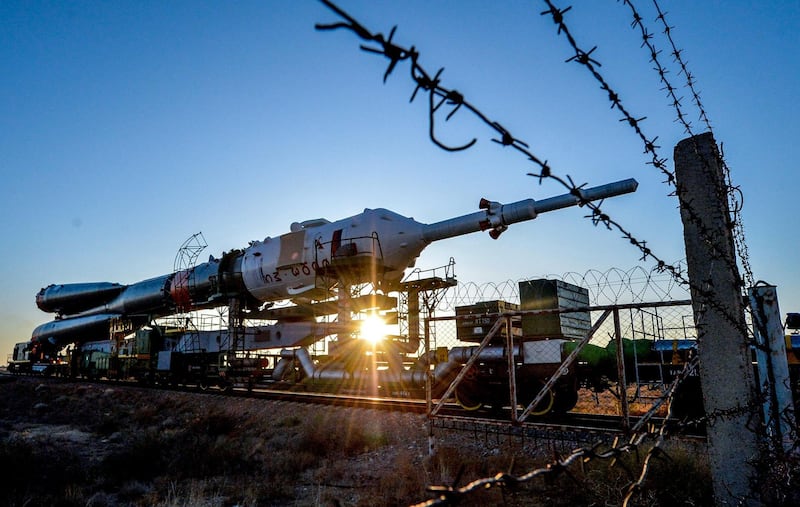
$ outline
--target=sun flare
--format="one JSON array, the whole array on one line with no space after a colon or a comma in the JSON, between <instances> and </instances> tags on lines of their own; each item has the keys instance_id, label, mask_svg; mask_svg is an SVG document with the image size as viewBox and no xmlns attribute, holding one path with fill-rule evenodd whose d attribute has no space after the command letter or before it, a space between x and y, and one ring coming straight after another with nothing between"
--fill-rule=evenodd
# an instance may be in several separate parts
<instances>
[{"instance_id":1,"label":"sun flare","mask_svg":"<svg viewBox=\"0 0 800 507\"><path fill-rule=\"evenodd\" d=\"M384 339L387 333L387 325L383 319L377 315L369 315L361 321L360 337L365 340L371 343L376 344Z\"/></svg>"}]
</instances>

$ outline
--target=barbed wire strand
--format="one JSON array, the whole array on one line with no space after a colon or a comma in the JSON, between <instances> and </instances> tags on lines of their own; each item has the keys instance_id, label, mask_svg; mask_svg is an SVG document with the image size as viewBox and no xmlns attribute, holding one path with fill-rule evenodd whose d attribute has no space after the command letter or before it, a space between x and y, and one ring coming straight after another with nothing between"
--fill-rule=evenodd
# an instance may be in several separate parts
<instances>
[{"instance_id":1,"label":"barbed wire strand","mask_svg":"<svg viewBox=\"0 0 800 507\"><path fill-rule=\"evenodd\" d=\"M447 146L437 139L435 131L435 115L443 105L453 106L446 120L462 108L468 110L499 135L491 141L520 152L539 168L538 173L527 173L541 182L546 179L555 180L579 200L579 205L587 207L592 212L585 217L591 219L595 226L602 224L609 230L616 230L642 253L642 260L654 259L658 270L669 272L678 282L705 296L707 305L716 305L711 291L688 280L680 268L668 263L652 252L645 241L640 240L601 209L600 205L586 200L581 191L585 184L577 185L569 175L561 176L554 174L552 167L529 150L528 144L515 137L498 122L491 120L468 101L456 90L441 86L442 68L432 75L419 64L419 53L414 47L404 48L391 42L397 27L391 30L388 39L380 33L373 34L345 12L328 0L320 0L342 18L344 22L315 25L318 30L348 29L367 42L374 43L379 47L361 46L361 50L385 56L390 61L383 77L385 81L401 61L410 61L410 76L417 85L411 97L412 102L420 90L428 91L429 136L436 145L448 151L464 150L474 145L476 138L460 146ZM655 443L647 453L639 478L631 483L625 497L625 505L643 484L654 458L663 451L660 444L665 440L668 416L659 430L651 428L633 435L627 443L599 454L594 448L581 449L565 459L557 461L519 477L505 473L473 482L459 490L449 487L431 487L430 491L440 493L440 498L424 505L441 505L451 503L457 496L496 485L513 485L538 476L562 471L579 459L587 460L596 458L617 460L622 454L636 450L647 437L655 437ZM665 183L676 187L675 175L666 167L666 159L658 156L656 138L647 138L640 125L646 117L636 118L623 106L618 95L596 69L601 65L590 56L598 47L585 51L580 48L564 22L564 14L572 8L559 9L549 0L544 0L549 9L541 14L550 14L558 27L558 34L563 32L576 52L567 62L575 61L584 65L601 85L615 108L623 114L623 118L643 141L646 153L652 154L650 163L666 177ZM721 307L715 308L738 327L744 327L744 321ZM707 238L712 238L698 215L689 209L690 215ZM670 404L674 389L684 377L679 374L665 398ZM718 255L723 261L730 262L722 255ZM679 108L679 119L684 118Z\"/></svg>"},{"instance_id":2,"label":"barbed wire strand","mask_svg":"<svg viewBox=\"0 0 800 507\"><path fill-rule=\"evenodd\" d=\"M436 139L433 127L433 116L446 103L453 106L448 118L462 108L468 110L499 135L492 141L520 152L529 160L540 168L538 173L528 174L541 180L549 179L557 182L578 199L579 206L586 207L592 211L587 217L596 225L603 224L606 228L619 231L623 237L642 252L642 260L653 259L660 268L674 273L688 282L682 275L679 268L668 263L654 254L645 241L638 239L601 209L600 205L586 200L582 194L582 189L586 184L576 184L569 175L561 176L554 173L551 166L528 149L528 144L514 136L498 122L490 120L487 116L466 100L462 94L456 90L445 88L441 85L442 68L433 77L419 64L419 53L414 47L404 48L396 45L391 40L395 32L395 26L387 39L381 33L373 34L351 17L328 0L320 0L327 6L342 17L347 22L328 24L316 24L318 30L328 30L344 28L352 31L364 40L379 44L379 49L361 45L362 50L383 55L390 61L383 79L388 77L400 61L410 60L411 77L417 85L410 100L413 100L420 89L429 92L429 113L432 141L439 146L452 151L466 149L474 144L475 139L456 147L444 146Z\"/></svg>"},{"instance_id":3,"label":"barbed wire strand","mask_svg":"<svg viewBox=\"0 0 800 507\"><path fill-rule=\"evenodd\" d=\"M677 196L680 202L681 209L685 212L703 240L711 247L713 258L723 260L738 278L737 285L743 287L744 283L739 276L736 261L729 259L725 252L720 251L715 232L707 228L701 214L696 211L691 203L683 197L683 192L677 183L675 176L666 166L668 159L659 155L660 146L656 145L657 137L647 137L641 125L646 117L635 118L623 104L620 96L598 70L602 63L589 56L596 50L597 46L588 51L581 48L566 23L564 16L572 7L560 9L550 0L543 0L548 8L540 15L550 15L553 21L558 27L557 33L565 36L576 55L566 59L566 63L575 62L584 66L607 94L612 108L617 110L623 115L621 120L631 126L644 145L646 154L650 154L651 158L648 164L653 166L666 176L664 183L676 188L670 195ZM652 34L644 27L638 14L630 1L624 0L634 10L634 26L642 26L643 46L648 46L651 56L651 61L655 60L659 74L672 96L672 105L676 108L678 119L692 140L694 150L703 164L708 170L711 162L701 155L698 142L680 107L680 101L675 94L675 89L666 79L666 71L658 60L658 52L651 43ZM713 292L703 288L703 284L694 283L677 270L667 269L679 283L689 286L699 295L708 301L708 305L725 317L728 321L740 330L742 336L748 336L747 330L740 316L733 314L726 308L716 302ZM720 202L726 202L731 194L730 185L718 189ZM659 263L658 269L665 268ZM650 256L644 255L643 260Z\"/></svg>"},{"instance_id":4,"label":"barbed wire strand","mask_svg":"<svg viewBox=\"0 0 800 507\"><path fill-rule=\"evenodd\" d=\"M515 487L540 477L555 478L558 474L567 473L572 464L584 464L593 460L603 460L610 461L612 466L618 464L623 456L639 452L647 441L653 440L652 445L645 454L639 474L633 477L625 489L623 505L627 505L636 493L642 489L655 459L667 455L663 447L667 439L671 425L667 423L672 416L672 402L678 385L697 368L698 361L697 357L688 362L666 390L659 403L644 415L632 430L632 435L626 439L617 436L609 448L602 450L603 442L578 448L565 458L556 460L518 476L513 475L509 472L502 472L490 477L475 480L462 487L450 486L430 486L428 492L435 494L436 498L417 504L416 507L426 507L456 505L467 496L477 492L496 487L508 488ZM660 425L652 424L652 417L663 403L668 404L667 415ZM678 427L694 426L711 420L716 416L708 415L701 421L684 422L673 426ZM718 417L726 417L730 415L726 412Z\"/></svg>"},{"instance_id":5,"label":"barbed wire strand","mask_svg":"<svg viewBox=\"0 0 800 507\"><path fill-rule=\"evenodd\" d=\"M695 356L685 364L681 372L677 374L664 393L631 430L631 435L625 439L617 437L609 447L603 450L603 442L578 448L562 459L556 459L540 467L517 476L513 475L509 472L501 472L493 476L474 480L462 487L456 487L457 482L451 486L429 486L428 491L438 497L416 504L415 507L427 507L456 505L469 495L495 487L512 488L531 481L540 477L552 479L563 473L569 473L570 466L577 464L583 465L594 460L599 461L610 461L610 466L621 465L632 479L624 489L622 506L626 507L643 488L655 461L660 458L671 459L664 446L672 434L683 432L688 428L695 428L712 424L716 421L740 416L748 413L753 414L764 400L759 399L743 406L737 406L711 413L707 413L695 419L676 421L673 414L673 403L678 388L689 376L694 375L699 364L699 357ZM634 475L631 470L625 468L620 459L626 455L634 454L638 456L644 445L652 440L651 445L641 460L642 465L638 474ZM667 414L657 425L651 420L663 404L667 404Z\"/></svg>"},{"instance_id":6,"label":"barbed wire strand","mask_svg":"<svg viewBox=\"0 0 800 507\"><path fill-rule=\"evenodd\" d=\"M388 38L380 33L372 33L343 10L328 0L320 0L342 18L343 22L315 25L318 30L348 29L363 40L373 43L378 47L361 45L361 50L384 56L390 61L383 77L387 79L401 61L410 61L410 75L416 86L411 97L412 102L421 89L429 93L429 134L432 142L443 149L453 151L466 149L475 144L476 138L460 146L446 146L435 137L434 119L437 112L445 103L453 107L446 119L450 119L461 108L469 111L499 135L491 141L520 152L530 161L539 167L539 173L527 173L541 182L546 179L555 181L578 199L579 206L587 208L592 212L587 216L595 226L602 224L609 230L616 230L627 241L640 251L642 261L654 260L657 270L669 272L679 283L689 286L713 302L713 292L704 292L700 286L691 282L680 267L670 264L655 254L647 245L647 241L638 239L628 230L601 209L602 201L598 204L584 199L581 189L587 184L576 184L569 175L561 176L555 174L547 162L530 151L527 143L515 137L497 121L493 121L473 105L458 90L445 88L441 84L442 68L432 75L419 64L419 53L414 47L406 48L391 42L397 29L393 27ZM646 151L656 154L651 164L663 172L670 184L674 184L674 176L666 167L666 159L657 158L655 140L647 140L638 124L645 118L636 119L622 107L619 97L596 70L589 55L594 49L588 52L580 50L563 21L563 13L571 9L557 10L549 0L545 1L551 9L543 13L552 13L554 20L559 21L559 32L564 31L576 50L576 56L566 61L575 60L588 65L592 72L604 85L604 89L608 90L613 104L618 104L628 122L645 141ZM728 319L737 326L742 327L736 316L728 315ZM727 310L721 307L716 309L724 314ZM697 218L700 228L703 223Z\"/></svg>"},{"instance_id":7,"label":"barbed wire strand","mask_svg":"<svg viewBox=\"0 0 800 507\"><path fill-rule=\"evenodd\" d=\"M588 289L590 301L597 305L609 305L642 302L659 302L690 298L687 289L684 285L676 284L674 278L665 273L652 269L648 271L640 265L627 269L613 267L603 271L592 269L582 273L574 272L565 272L561 274L545 274L533 275L514 280L510 279L498 282L461 282L444 296L437 307L438 311L454 311L457 305L470 305L480 301L500 300L519 304L519 282L535 279L557 279ZM679 264L684 265L683 259Z\"/></svg>"},{"instance_id":8,"label":"barbed wire strand","mask_svg":"<svg viewBox=\"0 0 800 507\"><path fill-rule=\"evenodd\" d=\"M670 100L670 105L675 109L678 121L692 140L695 153L699 155L699 148L691 124L682 108L682 97L677 97L677 87L673 85L667 77L669 72L659 59L660 52L653 43L653 35L644 24L643 18L636 8L632 0L622 0L624 5L629 7L633 18L632 27L639 28L642 41L642 47L646 47L650 55L650 60ZM741 215L741 188L733 185L729 168L721 152L718 160L725 180L724 191L718 198L728 201L731 215L731 226L736 249L745 274L743 285L751 287L754 281L745 239L743 223ZM713 128L695 85L696 81L682 56L683 50L678 49L672 36L673 27L666 20L666 13L662 11L657 0L652 0L658 15L655 19L663 24L663 32L671 47L671 54L680 68L678 75L683 75L692 96L692 101L698 110L700 118L709 132L713 133ZM710 161L700 157L704 165L708 166ZM686 203L691 213L691 205Z\"/></svg>"},{"instance_id":9,"label":"barbed wire strand","mask_svg":"<svg viewBox=\"0 0 800 507\"><path fill-rule=\"evenodd\" d=\"M728 197L730 205L730 210L733 215L733 230L736 247L745 275L745 282L749 288L754 285L754 277L752 272L741 213L743 206L743 199L741 188L732 184L731 171L722 152L720 160L728 190ZM658 15L656 19L662 23L664 34L671 46L671 53L686 79L687 86L691 92L693 101L698 109L700 118L704 123L709 132L713 132L712 125L700 98L700 95L696 89L694 76L689 72L687 64L682 55L684 51L678 49L672 36L672 31L675 27L670 26L666 19L666 13L661 8L657 0L652 0Z\"/></svg>"}]
</instances>

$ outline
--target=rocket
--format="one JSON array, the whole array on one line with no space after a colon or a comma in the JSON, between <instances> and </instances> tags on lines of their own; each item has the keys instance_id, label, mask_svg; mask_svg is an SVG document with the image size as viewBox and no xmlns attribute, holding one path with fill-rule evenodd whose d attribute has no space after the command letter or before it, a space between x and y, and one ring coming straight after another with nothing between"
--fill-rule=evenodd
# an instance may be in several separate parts
<instances>
[{"instance_id":1,"label":"rocket","mask_svg":"<svg viewBox=\"0 0 800 507\"><path fill-rule=\"evenodd\" d=\"M383 287L390 288L402 279L405 269L413 266L420 253L432 242L485 230L496 240L510 224L536 219L538 214L635 191L638 184L633 178L599 186L541 200L527 199L508 204L480 199L479 211L429 224L421 223L386 209L365 209L362 213L333 222L321 218L292 223L289 232L277 237L252 242L245 249L235 249L190 268L128 285L106 282L51 285L40 290L36 297L37 306L43 311L57 314L54 320L39 326L33 331L31 342L61 348L68 344L107 339L111 320L121 318L129 320L136 326L146 325L153 319L187 311L223 306L236 299L247 308L255 308L270 302L291 299L324 299L338 283L354 284L380 281Z\"/></svg>"}]
</instances>

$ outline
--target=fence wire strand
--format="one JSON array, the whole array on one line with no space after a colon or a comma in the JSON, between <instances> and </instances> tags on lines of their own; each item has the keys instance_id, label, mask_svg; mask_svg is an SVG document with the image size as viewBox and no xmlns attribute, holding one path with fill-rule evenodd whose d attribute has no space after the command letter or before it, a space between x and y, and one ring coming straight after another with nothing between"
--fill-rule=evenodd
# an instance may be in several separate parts
<instances>
[{"instance_id":1,"label":"fence wire strand","mask_svg":"<svg viewBox=\"0 0 800 507\"><path fill-rule=\"evenodd\" d=\"M442 68L434 73L425 70L419 62L419 53L414 47L408 48L399 46L392 41L396 28L392 29L388 38L380 33L372 33L350 16L328 0L320 0L327 6L343 18L344 22L315 25L318 30L348 29L364 40L377 46L375 47L362 45L361 49L371 53L384 55L389 61L384 77L386 80L400 61L408 61L410 65L410 75L416 86L411 97L412 102L420 90L429 93L429 130L432 141L438 146L450 151L463 150L475 144L475 138L459 146L445 146L436 138L434 126L435 115L445 104L451 107L448 118L460 110L467 110L477 117L497 135L491 141L517 151L539 168L537 173L527 173L541 182L547 179L558 183L579 200L579 206L587 208L590 212L586 216L595 226L602 225L608 229L617 231L626 240L640 250L643 260L653 260L661 270L667 270L687 284L688 280L683 274L680 267L670 264L656 255L647 245L647 241L641 240L602 210L599 204L586 200L583 195L582 190L586 183L577 184L570 175L557 175L545 159L541 158L529 150L529 145L516 137L498 121L494 121L472 104L457 90L443 87L441 83ZM673 179L668 170L669 179Z\"/></svg>"},{"instance_id":2,"label":"fence wire strand","mask_svg":"<svg viewBox=\"0 0 800 507\"><path fill-rule=\"evenodd\" d=\"M675 378L655 408L646 413L633 429L631 436L625 438L617 437L607 449L600 443L578 448L566 457L555 460L521 475L513 475L509 472L501 472L493 476L475 480L462 487L450 486L431 486L427 490L438 497L415 505L419 507L445 506L456 505L470 494L495 487L512 488L539 478L553 478L564 473L570 473L570 468L577 464L584 464L591 461L608 461L613 466L621 463L620 459L627 455L639 453L648 442L653 442L642 459L642 468L637 475L628 470L632 480L625 488L623 505L627 505L634 496L644 485L655 459L669 456L663 447L670 433L671 406L676 387L697 367L697 357L686 364L682 371ZM658 406L664 403L668 403L668 415L660 424L651 423ZM694 421L673 426L678 428L698 422Z\"/></svg>"},{"instance_id":3,"label":"fence wire strand","mask_svg":"<svg viewBox=\"0 0 800 507\"><path fill-rule=\"evenodd\" d=\"M690 287L710 301L709 305L724 315L746 335L741 319L714 303L713 293L690 280L682 267L669 263L652 251L645 240L639 239L629 230L601 209L602 201L598 204L587 200L583 197L582 190L586 183L577 184L570 175L558 175L545 159L534 154L527 143L516 137L498 121L494 121L466 99L462 93L442 85L443 67L434 73L426 70L419 61L420 53L414 46L404 47L393 42L397 27L391 28L388 38L381 33L373 33L329 0L320 1L343 19L339 22L314 25L319 30L349 30L367 43L359 47L366 52L383 56L389 61L383 76L385 82L401 62L409 62L410 76L416 86L411 96L412 102L420 91L428 93L429 136L432 142L446 151L460 151L475 145L476 137L459 146L447 146L437 138L435 128L435 117L445 105L450 108L446 120L461 110L469 111L497 134L491 141L520 153L539 168L537 172L527 173L541 183L545 180L555 181L578 199L579 205L590 211L586 216L595 226L602 225L609 230L616 231L628 242L640 251L642 261L654 261L656 269L670 273L677 282ZM544 0L548 8L542 15L551 15L558 28L558 33L565 35L576 53L565 61L583 64L601 84L601 88L606 91L613 106L623 114L622 120L628 123L644 143L646 153L651 154L651 160L648 164L652 165L664 175L668 184L676 185L674 174L667 167L667 159L659 156L657 138L648 138L640 126L646 117L637 118L624 107L619 95L598 71L599 63L591 57L597 46L588 51L581 49L565 23L564 16L571 8L559 9L549 0ZM692 210L690 204L682 202L705 238L713 238L712 234L706 230L700 216Z\"/></svg>"},{"instance_id":4,"label":"fence wire strand","mask_svg":"<svg viewBox=\"0 0 800 507\"><path fill-rule=\"evenodd\" d=\"M639 265L626 269L613 267L603 271L592 269L583 273L571 272L530 276L517 280L508 280L500 282L461 282L444 296L437 307L439 311L453 311L458 305L469 305L482 301L502 300L513 303L519 303L519 283L537 278L561 280L588 290L590 301L597 305L607 305L642 302L659 302L675 300L688 299L689 295L685 286L676 283L672 277L655 269L647 270ZM683 266L685 264L682 259L675 264Z\"/></svg>"},{"instance_id":5,"label":"fence wire strand","mask_svg":"<svg viewBox=\"0 0 800 507\"><path fill-rule=\"evenodd\" d=\"M541 15L549 15L558 27L557 33L564 36L575 53L565 62L575 62L585 67L606 93L613 109L618 110L622 116L620 121L629 124L644 145L644 153L649 154L651 159L648 163L661 172L666 178L664 182L675 189L670 194L678 197L681 209L698 230L699 234L711 247L714 258L724 261L739 279L738 286L743 289L745 281L741 279L735 259L731 261L725 253L720 250L713 231L708 230L701 215L689 200L684 198L684 191L676 180L674 173L667 168L667 158L660 155L656 137L651 137L645 134L642 124L646 117L635 117L624 105L620 96L600 72L601 63L589 55L596 50L597 46L588 51L581 48L567 25L565 15L572 7L559 8L550 0L543 0L548 7ZM659 53L652 41L654 35L644 25L642 18L631 0L622 0L633 12L633 26L640 29L643 47L648 49L652 63L671 99L671 104L676 110L677 118L692 141L694 151L706 169L711 167L712 161L702 156L698 141L681 106L681 100L676 94L677 88L670 83L666 76L668 72L658 59ZM722 315L741 332L742 336L748 336L740 316L732 313L726 308L716 302L713 291L684 276L684 272L658 263L658 268L667 270L681 283L691 287L695 292L706 300L709 306ZM739 210L741 206L737 200L731 207L735 212L729 219L734 232L734 241L748 277L748 282L752 280ZM739 192L730 184L730 173L718 152L715 161L724 168L725 185L717 188L719 202L729 202L732 196L738 196ZM694 80L683 62L682 71L691 85L696 104L701 110L701 116L707 118L694 85ZM665 21L665 14L659 9L661 21ZM645 254L642 259L658 257ZM674 50L679 56L681 51Z\"/></svg>"},{"instance_id":6,"label":"fence wire strand","mask_svg":"<svg viewBox=\"0 0 800 507\"><path fill-rule=\"evenodd\" d=\"M722 151L720 160L728 191L728 198L731 212L733 216L733 230L736 247L745 275L745 282L747 287L753 287L755 279L752 272L741 213L743 205L743 200L740 187L733 185L730 170ZM658 15L656 19L663 25L663 33L670 45L674 59L681 69L678 75L683 74L692 96L692 100L699 112L699 116L709 132L713 132L712 124L702 103L700 95L695 86L695 79L688 69L687 63L683 58L683 50L678 49L672 36L672 31L675 27L670 26L666 19L666 13L661 8L657 0L652 0ZM625 0L634 12L634 16L636 19L636 12L630 0Z\"/></svg>"},{"instance_id":7,"label":"fence wire strand","mask_svg":"<svg viewBox=\"0 0 800 507\"><path fill-rule=\"evenodd\" d=\"M619 234L641 252L641 261L654 261L656 272L668 272L675 281L703 298L705 305L720 313L747 337L748 332L742 315L735 315L716 301L713 288L705 281L689 281L684 267L667 262L652 251L645 241L640 239L601 209L602 202L598 204L584 199L582 192L585 183L577 184L570 175L558 175L546 159L533 153L527 143L518 138L500 123L491 119L470 102L458 90L442 86L443 68L431 73L420 64L420 54L414 46L404 48L393 41L397 27L393 27L387 37L380 33L373 33L329 0L320 0L342 19L338 22L315 25L318 30L350 30L366 43L360 46L363 51L385 57L388 61L383 77L385 82L402 62L408 62L415 87L411 96L411 102L421 93L427 93L429 137L434 144L447 151L467 150L477 142L477 137L458 145L447 145L438 139L436 129L436 115L446 111L445 121L460 111L469 111L494 132L493 142L520 153L538 168L529 174L541 183L545 180L555 181L578 199L580 205L588 210L586 217L596 226L600 225ZM638 424L630 438L624 441L617 440L609 449L601 451L599 446L579 448L568 456L519 476L503 473L474 481L463 487L449 486L433 486L428 489L438 497L419 505L452 505L473 492L499 486L510 487L544 476L553 476L567 472L571 465L594 460L608 460L616 464L623 455L640 452L645 442L653 441L642 462L640 474L633 476L625 494L625 506L642 487L654 461L665 454L663 445L673 427L681 428L701 421L675 425L672 419L672 400L676 388L697 363L695 357L674 380L659 404L668 403L667 416L659 426L649 422L654 410ZM640 139L650 160L646 163L660 172L692 222L696 225L702 238L714 245L713 234L706 227L701 217L685 199L673 173L667 166L668 159L659 154L658 137L647 136L642 126L647 117L635 115L624 105L622 99L599 70L601 65L594 55L597 45L588 50L581 48L566 23L565 16L573 7L560 8L552 0L543 0L548 8L540 13L550 17L557 26L557 34L566 38L575 53L564 61L578 63L587 69L606 94L613 108L622 115L621 122L627 123ZM650 54L650 58L680 122L688 135L695 137L677 89L667 78L668 71L659 59L660 52L653 43L654 34L644 24L643 19L631 0L622 0L630 8L633 18L632 27L640 29L642 44ZM720 151L716 156L724 171L724 185L717 190L730 206L730 222L734 231L734 243L749 283L752 278L741 219L741 190L731 184L730 172ZM707 129L711 132L711 123L700 99L695 80L674 41L671 27L657 1L653 1L672 53L692 95L692 101ZM732 417L755 411L753 406L735 408L724 413L706 414L703 423L719 417ZM716 251L714 259L730 265L730 261L721 251ZM735 258L729 268L738 276L738 267ZM699 144L694 140L695 152L700 155ZM710 166L712 161L704 159L703 164ZM697 317L703 321L702 308ZM746 283L739 278L741 288Z\"/></svg>"},{"instance_id":8,"label":"fence wire strand","mask_svg":"<svg viewBox=\"0 0 800 507\"><path fill-rule=\"evenodd\" d=\"M457 505L472 494L492 488L514 488L539 478L553 479L562 474L568 474L575 480L575 475L570 470L578 465L582 467L591 461L608 462L610 466L621 466L630 477L630 481L624 488L622 506L626 507L643 488L655 462L659 459L672 459L664 446L672 435L682 433L687 429L712 424L717 420L736 417L746 414L754 414L763 402L763 397L745 406L739 406L707 414L691 420L675 420L672 409L673 402L677 388L699 366L699 358L696 356L685 364L683 369L673 380L662 396L631 430L631 434L626 437L618 437L607 447L601 442L575 449L566 457L556 459L521 475L514 475L509 471L474 480L461 487L457 487L458 478L453 486L429 486L428 491L437 497L414 505L418 507L446 506ZM625 456L633 455L640 457L641 469L636 474L620 461ZM667 415L657 423L652 418L663 404L667 404ZM758 431L758 421L752 421L752 431Z\"/></svg>"}]
</instances>

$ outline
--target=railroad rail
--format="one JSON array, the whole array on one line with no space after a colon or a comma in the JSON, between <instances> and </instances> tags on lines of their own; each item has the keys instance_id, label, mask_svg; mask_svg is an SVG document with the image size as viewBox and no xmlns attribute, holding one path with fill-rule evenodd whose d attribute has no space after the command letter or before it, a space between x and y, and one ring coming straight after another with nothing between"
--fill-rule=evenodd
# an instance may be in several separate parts
<instances>
[{"instance_id":1,"label":"railroad rail","mask_svg":"<svg viewBox=\"0 0 800 507\"><path fill-rule=\"evenodd\" d=\"M594 442L608 443L625 434L622 416L576 412L550 415L523 422L512 422L509 416L509 410L490 410L467 412L455 403L448 402L436 415L428 418L431 430L462 431L488 435L501 435L514 437L573 442L577 443ZM429 412L426 399L391 398L305 391L236 387L227 390L215 389L201 389L196 386L147 384L138 382L101 379L94 380L54 377L38 377L13 375L6 372L0 372L0 384L21 379L27 379L48 383L97 384L129 389L153 389L209 396L234 397L340 407L378 410L420 414L428 416ZM683 431L682 438L695 441L705 441L705 429L699 426L690 435ZM660 418L651 418L652 423L659 425L664 421ZM640 418L631 416L629 422L635 424Z\"/></svg>"}]
</instances>

